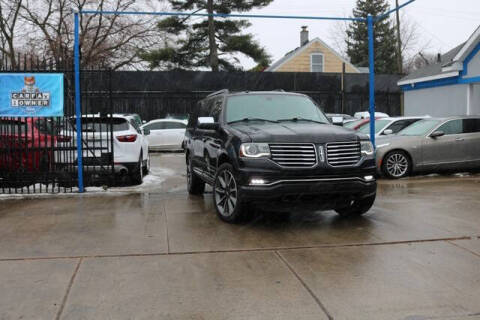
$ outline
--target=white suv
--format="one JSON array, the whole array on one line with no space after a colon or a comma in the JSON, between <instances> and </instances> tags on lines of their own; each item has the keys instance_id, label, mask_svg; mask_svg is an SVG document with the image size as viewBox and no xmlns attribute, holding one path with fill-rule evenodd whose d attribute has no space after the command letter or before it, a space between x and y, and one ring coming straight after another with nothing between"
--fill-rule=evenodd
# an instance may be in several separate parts
<instances>
[{"instance_id":1,"label":"white suv","mask_svg":"<svg viewBox=\"0 0 480 320\"><path fill-rule=\"evenodd\" d=\"M84 172L97 173L101 174L106 173L105 168L111 165L112 143L108 141L111 137L109 132L110 128L110 123L113 122L113 155L114 170L116 174L129 175L135 184L141 184L143 180L143 176L150 170L150 160L148 152L148 143L146 136L150 132L140 129L133 115L117 114L111 116L89 115L82 116L82 135L85 142L83 146L83 164ZM72 166L77 169L77 156L72 157L70 153L66 153L61 151L63 147L69 148L77 146L76 139L76 132L72 129L60 131L57 141L58 151L55 152L55 156L56 164L61 167ZM70 122L73 127L75 127L76 118L72 117Z\"/></svg>"}]
</instances>

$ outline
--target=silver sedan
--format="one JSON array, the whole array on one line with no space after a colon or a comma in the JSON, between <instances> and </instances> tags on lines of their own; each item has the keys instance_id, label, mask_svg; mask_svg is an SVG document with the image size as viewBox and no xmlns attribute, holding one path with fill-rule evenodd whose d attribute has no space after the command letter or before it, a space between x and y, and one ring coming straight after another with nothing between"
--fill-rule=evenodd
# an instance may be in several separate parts
<instances>
[{"instance_id":1,"label":"silver sedan","mask_svg":"<svg viewBox=\"0 0 480 320\"><path fill-rule=\"evenodd\" d=\"M393 136L378 138L376 151L377 169L381 175L394 179L402 178L415 172L462 171L480 168L480 116L463 116L465 117L433 118L421 120L411 125Z\"/></svg>"}]
</instances>

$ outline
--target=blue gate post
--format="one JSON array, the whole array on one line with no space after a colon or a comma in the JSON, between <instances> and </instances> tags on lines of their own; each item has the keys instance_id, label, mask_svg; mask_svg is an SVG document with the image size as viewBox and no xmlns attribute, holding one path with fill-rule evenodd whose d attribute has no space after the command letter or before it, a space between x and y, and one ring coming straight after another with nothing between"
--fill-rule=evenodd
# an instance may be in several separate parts
<instances>
[{"instance_id":1,"label":"blue gate post","mask_svg":"<svg viewBox=\"0 0 480 320\"><path fill-rule=\"evenodd\" d=\"M367 18L368 30L368 36L369 42L368 40L369 56L369 101L370 123L370 138L372 143L375 149L375 86L374 53L374 27L373 22L374 24L373 17L369 14Z\"/></svg>"},{"instance_id":2,"label":"blue gate post","mask_svg":"<svg viewBox=\"0 0 480 320\"><path fill-rule=\"evenodd\" d=\"M76 123L76 132L77 154L78 189L80 193L84 193L83 168L83 154L82 139L81 118L82 114L81 107L80 68L80 55L79 32L79 13L75 11L74 16L74 67L75 89L75 101Z\"/></svg>"}]
</instances>

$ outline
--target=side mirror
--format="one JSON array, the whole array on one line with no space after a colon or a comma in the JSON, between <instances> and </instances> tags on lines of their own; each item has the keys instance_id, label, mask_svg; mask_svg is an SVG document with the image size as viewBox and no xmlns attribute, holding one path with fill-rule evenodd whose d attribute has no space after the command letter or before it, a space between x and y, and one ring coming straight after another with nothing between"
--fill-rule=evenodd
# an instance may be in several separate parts
<instances>
[{"instance_id":1,"label":"side mirror","mask_svg":"<svg viewBox=\"0 0 480 320\"><path fill-rule=\"evenodd\" d=\"M146 124L148 122L146 120L142 120L142 124Z\"/></svg>"},{"instance_id":2,"label":"side mirror","mask_svg":"<svg viewBox=\"0 0 480 320\"><path fill-rule=\"evenodd\" d=\"M393 130L389 129L385 129L387 130L384 130L383 134L385 135L389 135L393 134Z\"/></svg>"},{"instance_id":3,"label":"side mirror","mask_svg":"<svg viewBox=\"0 0 480 320\"><path fill-rule=\"evenodd\" d=\"M344 118L340 116L336 116L332 117L332 124L340 126L342 126L344 121Z\"/></svg>"},{"instance_id":4,"label":"side mirror","mask_svg":"<svg viewBox=\"0 0 480 320\"><path fill-rule=\"evenodd\" d=\"M198 122L197 120L198 125L196 126L200 129L207 130L216 130L219 128L219 124L215 122L213 117L198 117Z\"/></svg>"},{"instance_id":5,"label":"side mirror","mask_svg":"<svg viewBox=\"0 0 480 320\"><path fill-rule=\"evenodd\" d=\"M431 132L430 137L436 139L434 138L440 137L445 135L446 134L442 131L436 131L432 133Z\"/></svg>"},{"instance_id":6,"label":"side mirror","mask_svg":"<svg viewBox=\"0 0 480 320\"><path fill-rule=\"evenodd\" d=\"M143 134L146 136L150 135L151 131L150 133L150 129L143 129Z\"/></svg>"}]
</instances>

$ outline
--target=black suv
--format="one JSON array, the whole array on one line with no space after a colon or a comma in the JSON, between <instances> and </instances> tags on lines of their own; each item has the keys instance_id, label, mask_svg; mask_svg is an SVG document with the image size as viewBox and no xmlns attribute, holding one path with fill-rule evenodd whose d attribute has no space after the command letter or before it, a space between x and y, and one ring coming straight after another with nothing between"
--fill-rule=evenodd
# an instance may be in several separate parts
<instances>
[{"instance_id":1,"label":"black suv","mask_svg":"<svg viewBox=\"0 0 480 320\"><path fill-rule=\"evenodd\" d=\"M367 136L332 124L312 99L305 95L280 91L230 93L227 89L212 94L200 102L189 120L184 143L186 154L188 188L189 194L203 194L206 182L213 186L213 199L218 216L226 222L238 222L252 211L251 205L262 206L275 210L310 205L316 210L333 209L342 216L360 215L368 211L374 203L376 192L374 149Z\"/></svg>"}]
</instances>

